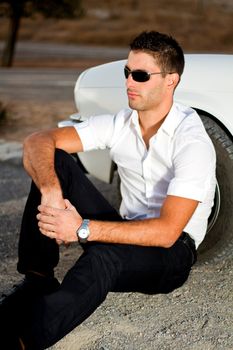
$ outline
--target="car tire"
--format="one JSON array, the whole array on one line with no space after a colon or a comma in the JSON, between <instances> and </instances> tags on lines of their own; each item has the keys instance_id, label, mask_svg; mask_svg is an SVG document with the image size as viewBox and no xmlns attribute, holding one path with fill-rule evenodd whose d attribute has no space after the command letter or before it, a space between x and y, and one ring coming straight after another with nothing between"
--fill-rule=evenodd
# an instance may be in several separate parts
<instances>
[{"instance_id":1,"label":"car tire","mask_svg":"<svg viewBox=\"0 0 233 350\"><path fill-rule=\"evenodd\" d=\"M215 121L208 116L199 114L210 137L214 145L216 151L217 161L216 173L218 184L216 190L214 204L209 221L206 237L198 249L199 262L210 262L210 260L218 261L224 258L228 257L232 254L233 238L233 142L224 129Z\"/></svg>"}]
</instances>

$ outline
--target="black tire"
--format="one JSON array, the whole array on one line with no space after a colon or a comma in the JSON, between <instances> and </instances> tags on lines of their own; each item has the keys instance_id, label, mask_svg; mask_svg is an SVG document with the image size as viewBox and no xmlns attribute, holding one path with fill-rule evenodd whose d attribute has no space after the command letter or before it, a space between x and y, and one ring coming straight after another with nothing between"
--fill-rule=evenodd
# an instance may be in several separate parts
<instances>
[{"instance_id":1,"label":"black tire","mask_svg":"<svg viewBox=\"0 0 233 350\"><path fill-rule=\"evenodd\" d=\"M215 201L209 221L208 230L204 240L198 249L199 261L208 261L212 260L217 261L228 257L232 254L233 238L233 143L231 139L223 129L213 120L210 117L199 114L211 139L215 147L217 158L217 167L216 171L218 186L216 190Z\"/></svg>"}]
</instances>

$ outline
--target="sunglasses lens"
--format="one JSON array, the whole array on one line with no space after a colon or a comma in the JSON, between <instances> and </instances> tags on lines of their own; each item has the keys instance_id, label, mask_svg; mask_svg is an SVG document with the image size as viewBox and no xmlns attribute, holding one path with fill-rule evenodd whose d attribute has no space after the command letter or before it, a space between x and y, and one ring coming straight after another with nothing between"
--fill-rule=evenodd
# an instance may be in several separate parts
<instances>
[{"instance_id":1,"label":"sunglasses lens","mask_svg":"<svg viewBox=\"0 0 233 350\"><path fill-rule=\"evenodd\" d=\"M140 71L134 70L136 71L129 71L125 66L124 70L124 74L126 79L128 79L129 75L131 74L134 81L139 82L145 82L149 80L150 79L150 75L146 72L144 71Z\"/></svg>"},{"instance_id":2,"label":"sunglasses lens","mask_svg":"<svg viewBox=\"0 0 233 350\"><path fill-rule=\"evenodd\" d=\"M148 72L140 71L133 71L132 74L133 80L137 81L138 82L144 82L148 81L150 77L147 73Z\"/></svg>"},{"instance_id":3,"label":"sunglasses lens","mask_svg":"<svg viewBox=\"0 0 233 350\"><path fill-rule=\"evenodd\" d=\"M124 68L124 74L126 79L128 79L130 72L127 68Z\"/></svg>"}]
</instances>

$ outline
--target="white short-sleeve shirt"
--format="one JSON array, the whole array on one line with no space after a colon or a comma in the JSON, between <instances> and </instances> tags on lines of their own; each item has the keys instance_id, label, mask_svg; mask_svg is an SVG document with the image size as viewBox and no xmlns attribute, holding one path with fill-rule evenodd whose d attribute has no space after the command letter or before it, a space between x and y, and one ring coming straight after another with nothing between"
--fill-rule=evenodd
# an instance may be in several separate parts
<instances>
[{"instance_id":1,"label":"white short-sleeve shirt","mask_svg":"<svg viewBox=\"0 0 233 350\"><path fill-rule=\"evenodd\" d=\"M202 241L206 232L208 218L212 207L216 184L215 172L216 162L215 150L200 118L194 110L178 103L174 103L168 115L156 134L150 140L148 150L143 140L139 124L137 111L125 109L114 115L107 115L93 116L81 123L76 124L75 127L81 139L84 151L108 148L113 161L117 164L121 182L122 202L120 208L120 213L123 218L130 220L139 220L149 218L156 218L160 216L160 210L167 195L174 195L199 201L198 207L184 229L194 240L197 248Z\"/></svg>"}]
</instances>

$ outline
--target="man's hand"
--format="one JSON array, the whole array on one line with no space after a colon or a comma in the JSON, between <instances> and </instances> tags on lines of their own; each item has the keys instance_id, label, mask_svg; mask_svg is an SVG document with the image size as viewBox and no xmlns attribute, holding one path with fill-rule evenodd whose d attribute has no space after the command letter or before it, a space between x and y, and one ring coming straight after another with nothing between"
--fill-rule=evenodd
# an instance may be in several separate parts
<instances>
[{"instance_id":1,"label":"man's hand","mask_svg":"<svg viewBox=\"0 0 233 350\"><path fill-rule=\"evenodd\" d=\"M50 238L56 239L57 243L58 242L62 241L67 243L77 241L78 239L76 233L77 229L81 226L82 218L79 214L74 206L66 199L64 200L65 208L56 208L42 204L38 206L39 213L37 216L40 232Z\"/></svg>"},{"instance_id":2,"label":"man's hand","mask_svg":"<svg viewBox=\"0 0 233 350\"><path fill-rule=\"evenodd\" d=\"M55 190L54 187L52 191L46 190L42 192L41 202L41 206L42 205L49 207L60 209L64 209L66 208L66 204L64 198L63 198L61 189L59 189ZM65 244L69 243L67 242L63 242L62 240L56 239L57 244L60 245L64 243Z\"/></svg>"}]
</instances>

